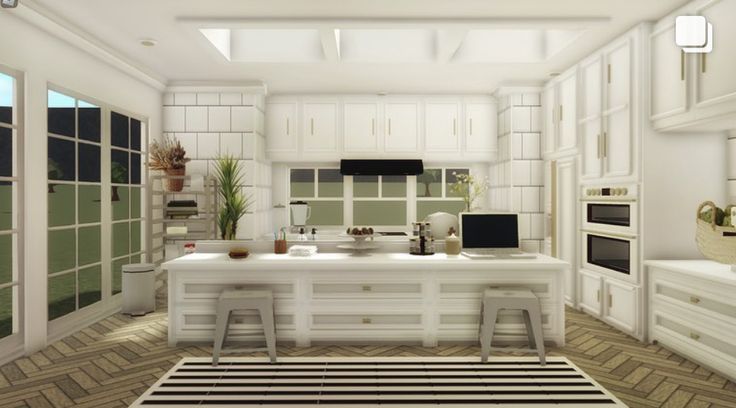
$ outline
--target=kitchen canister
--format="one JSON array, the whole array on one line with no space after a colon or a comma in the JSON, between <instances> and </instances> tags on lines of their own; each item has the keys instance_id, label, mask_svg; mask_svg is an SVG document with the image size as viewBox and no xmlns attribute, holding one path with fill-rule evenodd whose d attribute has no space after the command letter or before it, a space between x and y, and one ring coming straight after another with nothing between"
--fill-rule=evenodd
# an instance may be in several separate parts
<instances>
[{"instance_id":1,"label":"kitchen canister","mask_svg":"<svg viewBox=\"0 0 736 408\"><path fill-rule=\"evenodd\" d=\"M449 235L445 239L445 251L447 255L459 255L461 251L461 243L459 238L455 234L455 229L451 226L448 233Z\"/></svg>"}]
</instances>

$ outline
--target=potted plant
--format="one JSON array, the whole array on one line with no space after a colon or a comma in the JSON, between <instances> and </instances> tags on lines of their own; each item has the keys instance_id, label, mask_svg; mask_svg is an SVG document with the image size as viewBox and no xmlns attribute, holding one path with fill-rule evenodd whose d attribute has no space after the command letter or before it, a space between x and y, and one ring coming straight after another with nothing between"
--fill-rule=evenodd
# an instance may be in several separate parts
<instances>
[{"instance_id":1,"label":"potted plant","mask_svg":"<svg viewBox=\"0 0 736 408\"><path fill-rule=\"evenodd\" d=\"M481 181L479 181L469 174L459 174L453 172L456 181L450 185L451 192L462 197L465 204L465 212L471 212L476 208L474 204L476 200L487 192L490 184L487 178Z\"/></svg>"},{"instance_id":2,"label":"potted plant","mask_svg":"<svg viewBox=\"0 0 736 408\"><path fill-rule=\"evenodd\" d=\"M228 155L216 158L215 169L215 173L218 185L219 206L217 214L217 222L220 233L221 239L226 240L234 240L236 237L238 222L246 213L250 205L250 200L242 194L241 187L244 175L239 161Z\"/></svg>"},{"instance_id":3,"label":"potted plant","mask_svg":"<svg viewBox=\"0 0 736 408\"><path fill-rule=\"evenodd\" d=\"M164 171L166 175L172 177L167 179L165 184L167 191L176 192L182 191L184 184L184 176L186 172L186 163L191 160L186 157L186 151L181 145L179 141L174 138L164 137L161 142L155 141L150 145L148 166L153 170L160 170Z\"/></svg>"}]
</instances>

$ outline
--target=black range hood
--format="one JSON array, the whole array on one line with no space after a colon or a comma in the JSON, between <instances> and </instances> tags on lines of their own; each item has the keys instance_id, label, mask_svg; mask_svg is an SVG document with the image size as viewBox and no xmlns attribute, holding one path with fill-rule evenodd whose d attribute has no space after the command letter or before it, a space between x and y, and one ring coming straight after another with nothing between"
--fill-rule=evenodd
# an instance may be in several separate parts
<instances>
[{"instance_id":1,"label":"black range hood","mask_svg":"<svg viewBox=\"0 0 736 408\"><path fill-rule=\"evenodd\" d=\"M359 159L355 160L347 159L342 159L340 166L340 173L343 175L418 175L423 173L423 164L422 160L413 159L411 160L384 160L380 159L366 160Z\"/></svg>"}]
</instances>

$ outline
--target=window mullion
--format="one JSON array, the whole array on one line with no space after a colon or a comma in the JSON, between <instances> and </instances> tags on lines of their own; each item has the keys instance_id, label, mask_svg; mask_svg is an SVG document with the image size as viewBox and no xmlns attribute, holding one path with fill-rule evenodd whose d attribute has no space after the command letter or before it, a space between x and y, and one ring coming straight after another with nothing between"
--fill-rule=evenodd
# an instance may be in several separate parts
<instances>
[{"instance_id":1,"label":"window mullion","mask_svg":"<svg viewBox=\"0 0 736 408\"><path fill-rule=\"evenodd\" d=\"M101 168L100 172L101 194L101 258L102 262L101 269L101 298L103 302L111 298L112 280L111 266L112 260L112 205L110 198L112 195L111 168L111 134L110 121L111 109L107 106L101 106Z\"/></svg>"}]
</instances>

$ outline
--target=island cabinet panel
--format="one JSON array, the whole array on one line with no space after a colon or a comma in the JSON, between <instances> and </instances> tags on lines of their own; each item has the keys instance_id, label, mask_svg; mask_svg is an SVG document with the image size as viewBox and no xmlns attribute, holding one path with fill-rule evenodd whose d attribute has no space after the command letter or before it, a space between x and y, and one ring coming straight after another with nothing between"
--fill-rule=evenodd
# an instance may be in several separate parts
<instances>
[{"instance_id":1,"label":"island cabinet panel","mask_svg":"<svg viewBox=\"0 0 736 408\"><path fill-rule=\"evenodd\" d=\"M426 257L413 257L407 254L378 253L356 259L348 254L319 254L307 259L298 259L286 255L254 254L244 261L232 261L224 254L193 254L168 262L163 267L169 272L169 344L184 342L211 343L213 338L216 303L220 293L227 288L265 289L273 291L277 326L277 340L307 346L315 342L324 343L386 342L435 346L439 342L474 342L478 340L477 328L483 289L490 287L528 287L539 297L542 308L545 339L559 346L564 346L564 303L562 291L563 274L569 264L543 255L535 260L484 261L438 254ZM510 311L500 314L496 339L503 341L525 341L526 335L519 312ZM244 313L233 320L232 327L236 332L260 328L260 318L253 313Z\"/></svg>"}]
</instances>

